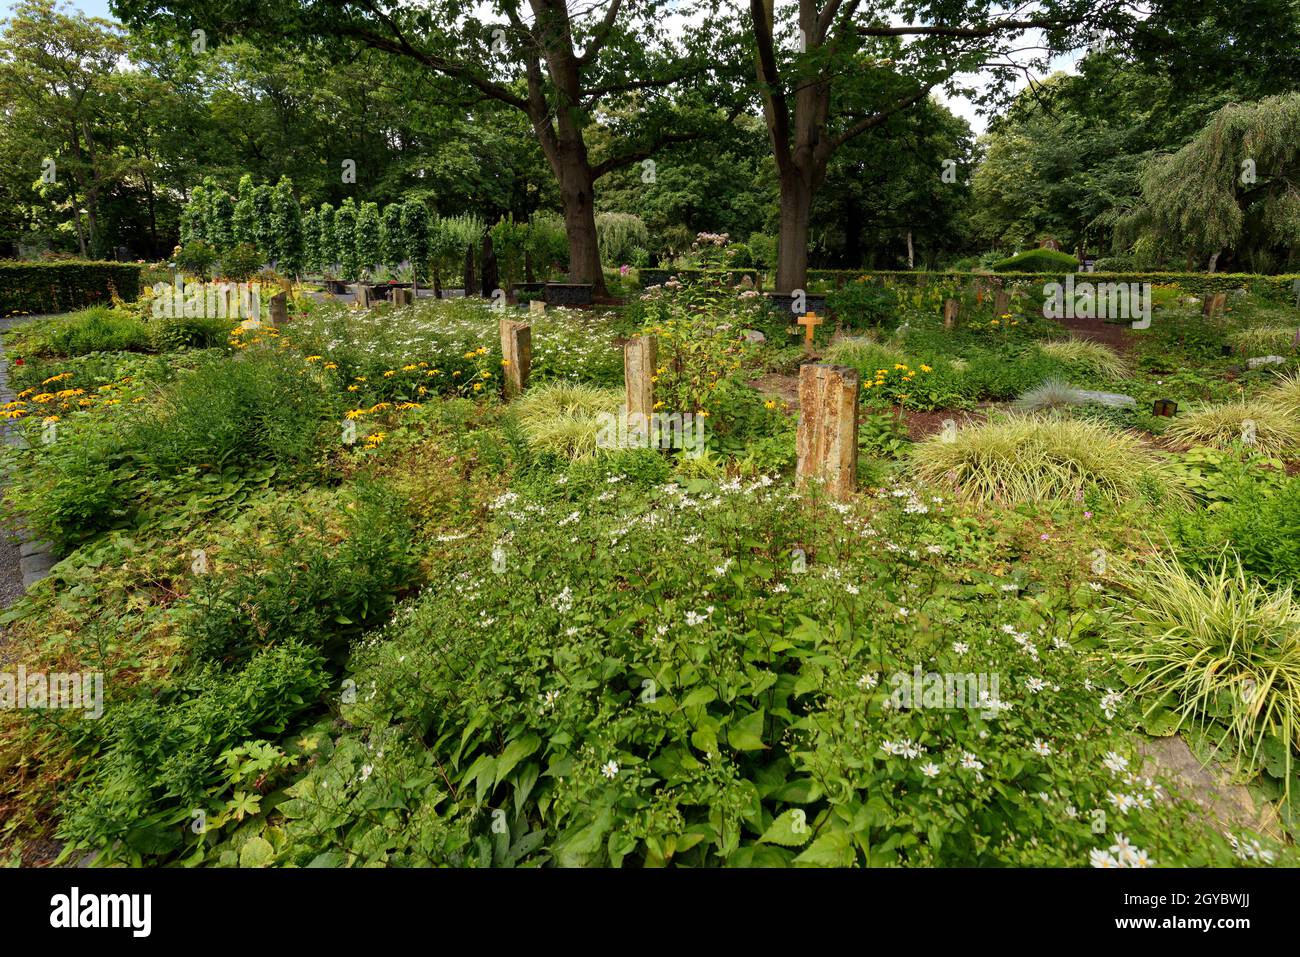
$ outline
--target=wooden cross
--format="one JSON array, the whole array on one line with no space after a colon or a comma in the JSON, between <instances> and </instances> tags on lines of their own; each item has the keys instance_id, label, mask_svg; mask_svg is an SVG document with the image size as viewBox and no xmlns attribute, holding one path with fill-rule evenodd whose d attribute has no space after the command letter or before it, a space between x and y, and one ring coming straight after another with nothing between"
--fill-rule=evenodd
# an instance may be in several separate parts
<instances>
[{"instance_id":1,"label":"wooden cross","mask_svg":"<svg viewBox=\"0 0 1300 957\"><path fill-rule=\"evenodd\" d=\"M805 347L808 351L812 351L815 328L824 321L812 312L808 312L798 318L797 323L805 327Z\"/></svg>"}]
</instances>

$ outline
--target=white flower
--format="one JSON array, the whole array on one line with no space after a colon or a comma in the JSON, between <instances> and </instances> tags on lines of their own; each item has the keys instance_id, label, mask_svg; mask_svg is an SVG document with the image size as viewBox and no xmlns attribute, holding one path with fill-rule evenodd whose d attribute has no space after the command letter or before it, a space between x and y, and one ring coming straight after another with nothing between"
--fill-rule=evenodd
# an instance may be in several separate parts
<instances>
[{"instance_id":1,"label":"white flower","mask_svg":"<svg viewBox=\"0 0 1300 957\"><path fill-rule=\"evenodd\" d=\"M964 752L961 761L961 766L966 769L979 771L984 768L983 763L979 760L975 754L968 752Z\"/></svg>"},{"instance_id":2,"label":"white flower","mask_svg":"<svg viewBox=\"0 0 1300 957\"><path fill-rule=\"evenodd\" d=\"M612 779L616 777L619 771L619 766L615 761L611 760L601 767L601 773L608 779Z\"/></svg>"},{"instance_id":3,"label":"white flower","mask_svg":"<svg viewBox=\"0 0 1300 957\"><path fill-rule=\"evenodd\" d=\"M687 611L685 617L686 623L692 626L696 626L704 622L713 608L711 608L703 614L692 611Z\"/></svg>"},{"instance_id":4,"label":"white flower","mask_svg":"<svg viewBox=\"0 0 1300 957\"><path fill-rule=\"evenodd\" d=\"M934 544L926 546L926 552L933 555L939 555L944 553L944 549L942 545Z\"/></svg>"},{"instance_id":5,"label":"white flower","mask_svg":"<svg viewBox=\"0 0 1300 957\"><path fill-rule=\"evenodd\" d=\"M940 773L940 769L934 762L929 762L922 766L921 770L924 775L930 778L936 777Z\"/></svg>"},{"instance_id":6,"label":"white flower","mask_svg":"<svg viewBox=\"0 0 1300 957\"><path fill-rule=\"evenodd\" d=\"M878 685L879 676L875 673L867 673L858 678L857 685L859 689L873 689Z\"/></svg>"},{"instance_id":7,"label":"white flower","mask_svg":"<svg viewBox=\"0 0 1300 957\"><path fill-rule=\"evenodd\" d=\"M1044 681L1041 679L1035 677L1027 679L1026 686L1032 693L1038 693L1042 691L1046 685Z\"/></svg>"},{"instance_id":8,"label":"white flower","mask_svg":"<svg viewBox=\"0 0 1300 957\"><path fill-rule=\"evenodd\" d=\"M909 614L909 610L905 607L900 606L896 611L896 615L900 617L906 618Z\"/></svg>"},{"instance_id":9,"label":"white flower","mask_svg":"<svg viewBox=\"0 0 1300 957\"><path fill-rule=\"evenodd\" d=\"M1123 757L1114 751L1108 751L1104 756L1103 761L1103 765L1108 769L1115 773L1120 773L1126 771L1129 763L1127 758Z\"/></svg>"},{"instance_id":10,"label":"white flower","mask_svg":"<svg viewBox=\"0 0 1300 957\"><path fill-rule=\"evenodd\" d=\"M969 650L969 645L964 642L954 642L951 647L955 653L959 655L965 655Z\"/></svg>"},{"instance_id":11,"label":"white flower","mask_svg":"<svg viewBox=\"0 0 1300 957\"><path fill-rule=\"evenodd\" d=\"M773 593L787 593L789 590L788 586L783 582L776 585L772 588Z\"/></svg>"},{"instance_id":12,"label":"white flower","mask_svg":"<svg viewBox=\"0 0 1300 957\"><path fill-rule=\"evenodd\" d=\"M360 779L363 782L367 780L372 774L374 769L372 765L367 764L362 767Z\"/></svg>"},{"instance_id":13,"label":"white flower","mask_svg":"<svg viewBox=\"0 0 1300 957\"><path fill-rule=\"evenodd\" d=\"M1033 751L1040 756L1048 756L1052 753L1051 748L1040 739L1035 739L1031 746Z\"/></svg>"},{"instance_id":14,"label":"white flower","mask_svg":"<svg viewBox=\"0 0 1300 957\"><path fill-rule=\"evenodd\" d=\"M552 606L562 613L571 610L573 604L571 588L567 586L551 601Z\"/></svg>"},{"instance_id":15,"label":"white flower","mask_svg":"<svg viewBox=\"0 0 1300 957\"><path fill-rule=\"evenodd\" d=\"M1108 852L1102 849L1094 849L1090 851L1090 862L1092 867L1097 868L1113 869L1122 866Z\"/></svg>"},{"instance_id":16,"label":"white flower","mask_svg":"<svg viewBox=\"0 0 1300 957\"><path fill-rule=\"evenodd\" d=\"M1000 586L1003 592L1014 592L1019 590L1019 585L1012 583L1008 583Z\"/></svg>"},{"instance_id":17,"label":"white flower","mask_svg":"<svg viewBox=\"0 0 1300 957\"><path fill-rule=\"evenodd\" d=\"M1106 688L1106 694L1101 698L1100 706L1108 719L1113 718L1123 697L1118 693Z\"/></svg>"},{"instance_id":18,"label":"white flower","mask_svg":"<svg viewBox=\"0 0 1300 957\"><path fill-rule=\"evenodd\" d=\"M850 583L845 585L845 590L848 594L856 596L860 593L860 589L857 586Z\"/></svg>"}]
</instances>

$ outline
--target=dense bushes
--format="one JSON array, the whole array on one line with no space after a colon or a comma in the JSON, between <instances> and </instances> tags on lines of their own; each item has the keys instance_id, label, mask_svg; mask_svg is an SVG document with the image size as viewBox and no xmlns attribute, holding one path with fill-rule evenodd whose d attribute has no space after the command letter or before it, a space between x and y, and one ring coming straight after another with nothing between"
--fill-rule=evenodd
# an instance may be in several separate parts
<instances>
[{"instance_id":1,"label":"dense bushes","mask_svg":"<svg viewBox=\"0 0 1300 957\"><path fill-rule=\"evenodd\" d=\"M110 302L114 295L128 302L136 299L140 292L141 265L106 262L59 261L55 262L0 262L0 315L57 313Z\"/></svg>"}]
</instances>

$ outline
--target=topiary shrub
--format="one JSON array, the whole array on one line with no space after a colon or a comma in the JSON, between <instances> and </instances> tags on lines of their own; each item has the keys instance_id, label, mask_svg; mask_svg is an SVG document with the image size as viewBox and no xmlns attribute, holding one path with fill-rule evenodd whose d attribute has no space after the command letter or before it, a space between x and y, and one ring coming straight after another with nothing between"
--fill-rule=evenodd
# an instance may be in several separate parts
<instances>
[{"instance_id":1,"label":"topiary shrub","mask_svg":"<svg viewBox=\"0 0 1300 957\"><path fill-rule=\"evenodd\" d=\"M1059 273L1065 271L1077 271L1079 263L1076 258L1066 253L1049 249L1030 249L995 263L991 268L996 272L1020 272Z\"/></svg>"}]
</instances>

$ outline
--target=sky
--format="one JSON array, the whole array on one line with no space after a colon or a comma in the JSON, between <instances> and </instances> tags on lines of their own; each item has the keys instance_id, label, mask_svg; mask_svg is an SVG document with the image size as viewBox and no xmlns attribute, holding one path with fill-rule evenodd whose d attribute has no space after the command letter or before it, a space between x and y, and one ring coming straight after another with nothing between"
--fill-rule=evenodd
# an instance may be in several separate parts
<instances>
[{"instance_id":1,"label":"sky","mask_svg":"<svg viewBox=\"0 0 1300 957\"><path fill-rule=\"evenodd\" d=\"M940 94L940 100L953 112L967 120L977 135L983 133L987 125L987 119L977 114L974 105L965 98L948 98ZM88 15L113 19L109 8L109 0L71 0L70 6ZM1076 53L1062 56L1053 60L1049 73L1059 71L1073 72L1080 55ZM0 9L6 17L15 4L12 0L0 0ZM976 77L973 85L982 86L982 78ZM1036 80L1044 78L1045 74L1035 77Z\"/></svg>"}]
</instances>

